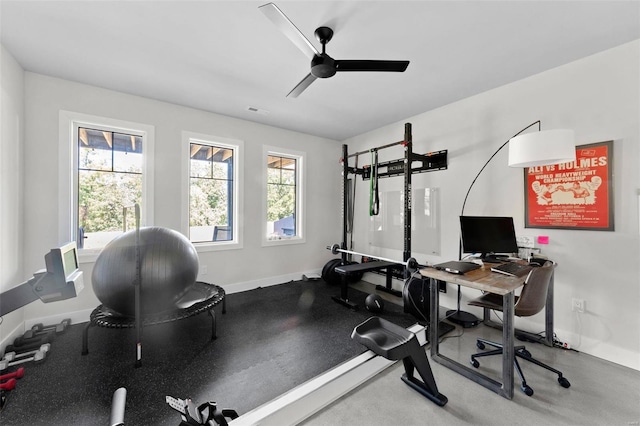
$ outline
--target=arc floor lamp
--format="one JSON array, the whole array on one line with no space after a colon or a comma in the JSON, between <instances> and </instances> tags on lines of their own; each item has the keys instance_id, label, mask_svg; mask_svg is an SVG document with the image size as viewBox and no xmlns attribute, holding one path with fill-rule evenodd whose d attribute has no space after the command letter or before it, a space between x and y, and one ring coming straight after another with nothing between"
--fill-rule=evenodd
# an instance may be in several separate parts
<instances>
[{"instance_id":1,"label":"arc floor lamp","mask_svg":"<svg viewBox=\"0 0 640 426\"><path fill-rule=\"evenodd\" d=\"M463 202L460 216L463 216L468 196L476 181L483 171L495 156L507 145L509 150L508 161L508 166L521 168L555 164L573 161L576 159L574 130L561 129L542 131L540 119L522 129L499 147L491 156L476 175L468 189ZM471 327L479 324L479 319L473 314L460 310L461 296L461 289L458 285L457 310L446 311L447 319L464 327ZM522 133L537 125L539 131L524 134ZM459 259L462 259L462 241L460 238Z\"/></svg>"}]
</instances>

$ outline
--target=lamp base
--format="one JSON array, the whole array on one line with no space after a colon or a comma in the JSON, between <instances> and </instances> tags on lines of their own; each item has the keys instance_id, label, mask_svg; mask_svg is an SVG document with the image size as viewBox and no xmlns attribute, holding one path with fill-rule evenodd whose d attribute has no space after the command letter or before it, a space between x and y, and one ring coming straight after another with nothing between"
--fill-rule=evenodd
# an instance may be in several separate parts
<instances>
[{"instance_id":1,"label":"lamp base","mask_svg":"<svg viewBox=\"0 0 640 426\"><path fill-rule=\"evenodd\" d=\"M457 310L450 310L446 312L446 319L452 322L460 325L464 328L469 328L477 326L481 321L474 315L468 312Z\"/></svg>"}]
</instances>

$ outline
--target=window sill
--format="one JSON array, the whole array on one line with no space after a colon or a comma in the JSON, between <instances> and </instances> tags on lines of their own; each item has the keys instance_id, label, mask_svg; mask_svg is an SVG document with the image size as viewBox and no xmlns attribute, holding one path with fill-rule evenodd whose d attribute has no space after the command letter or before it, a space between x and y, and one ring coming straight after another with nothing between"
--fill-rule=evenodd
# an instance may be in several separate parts
<instances>
[{"instance_id":1,"label":"window sill","mask_svg":"<svg viewBox=\"0 0 640 426\"><path fill-rule=\"evenodd\" d=\"M237 242L228 241L230 242L218 242L214 243L208 242L204 242L192 243L195 247L197 252L206 252L221 251L241 249L243 248L242 243Z\"/></svg>"},{"instance_id":2,"label":"window sill","mask_svg":"<svg viewBox=\"0 0 640 426\"><path fill-rule=\"evenodd\" d=\"M264 239L262 242L262 246L264 247L275 246L285 245L298 244L302 244L306 242L307 241L303 238L297 237L293 237L289 238L285 238L274 240L268 240Z\"/></svg>"}]
</instances>

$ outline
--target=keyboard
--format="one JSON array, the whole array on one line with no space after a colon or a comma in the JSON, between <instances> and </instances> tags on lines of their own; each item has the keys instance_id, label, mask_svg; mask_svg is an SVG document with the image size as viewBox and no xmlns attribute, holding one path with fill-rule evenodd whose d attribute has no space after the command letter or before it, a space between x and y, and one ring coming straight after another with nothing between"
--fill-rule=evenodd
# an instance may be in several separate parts
<instances>
[{"instance_id":1,"label":"keyboard","mask_svg":"<svg viewBox=\"0 0 640 426\"><path fill-rule=\"evenodd\" d=\"M491 271L500 273L511 276L522 277L526 275L531 271L533 267L527 264L524 264L512 262L508 262L492 267L491 266Z\"/></svg>"}]
</instances>

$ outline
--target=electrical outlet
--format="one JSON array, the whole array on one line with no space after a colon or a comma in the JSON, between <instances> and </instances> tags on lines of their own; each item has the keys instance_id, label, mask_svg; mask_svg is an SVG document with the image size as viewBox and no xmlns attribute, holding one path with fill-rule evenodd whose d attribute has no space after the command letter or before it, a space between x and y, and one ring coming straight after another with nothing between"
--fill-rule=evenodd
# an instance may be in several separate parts
<instances>
[{"instance_id":1,"label":"electrical outlet","mask_svg":"<svg viewBox=\"0 0 640 426\"><path fill-rule=\"evenodd\" d=\"M208 271L208 269L207 265L201 265L200 268L200 275L207 275Z\"/></svg>"},{"instance_id":2,"label":"electrical outlet","mask_svg":"<svg viewBox=\"0 0 640 426\"><path fill-rule=\"evenodd\" d=\"M582 313L585 311L585 301L586 300L582 299L573 298L572 301L572 311Z\"/></svg>"}]
</instances>

